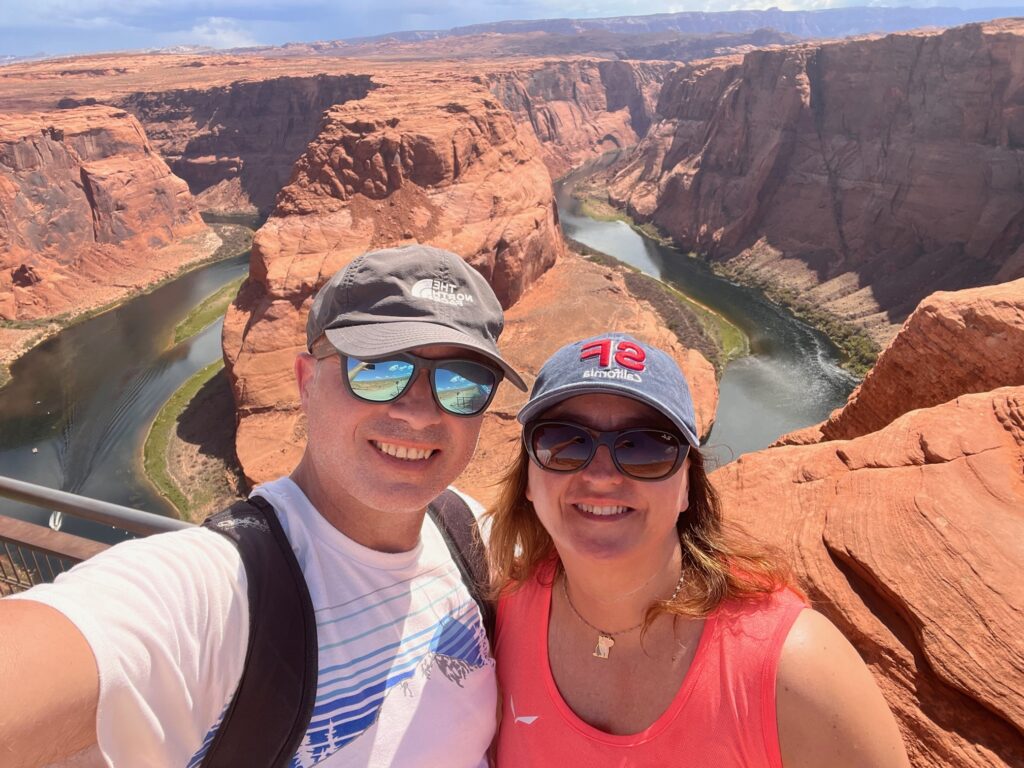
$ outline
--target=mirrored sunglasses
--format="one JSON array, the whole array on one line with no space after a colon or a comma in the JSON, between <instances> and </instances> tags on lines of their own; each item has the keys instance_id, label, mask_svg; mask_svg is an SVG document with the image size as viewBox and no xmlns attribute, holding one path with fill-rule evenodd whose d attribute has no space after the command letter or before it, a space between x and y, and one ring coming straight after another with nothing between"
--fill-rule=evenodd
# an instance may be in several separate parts
<instances>
[{"instance_id":1,"label":"mirrored sunglasses","mask_svg":"<svg viewBox=\"0 0 1024 768\"><path fill-rule=\"evenodd\" d=\"M362 359L338 353L329 343L315 345L314 354L319 360L337 353L341 361L342 377L349 391L357 398L366 402L386 403L395 401L407 392L421 370L427 371L434 400L443 411L458 416L474 416L484 411L492 399L503 374L478 361L462 358L429 359L410 353L399 353L382 358Z\"/></svg>"}]
</instances>

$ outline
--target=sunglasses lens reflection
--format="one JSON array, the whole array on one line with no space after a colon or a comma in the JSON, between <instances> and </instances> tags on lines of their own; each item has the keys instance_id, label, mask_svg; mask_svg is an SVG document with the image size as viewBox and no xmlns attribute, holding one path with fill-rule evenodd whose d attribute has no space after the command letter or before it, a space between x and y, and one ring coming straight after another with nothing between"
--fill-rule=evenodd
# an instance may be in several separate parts
<instances>
[{"instance_id":1,"label":"sunglasses lens reflection","mask_svg":"<svg viewBox=\"0 0 1024 768\"><path fill-rule=\"evenodd\" d=\"M487 405L496 384L496 374L485 366L469 361L450 360L437 367L434 372L433 384L437 399L443 408L451 413L461 415L470 415L478 413Z\"/></svg>"},{"instance_id":2,"label":"sunglasses lens reflection","mask_svg":"<svg viewBox=\"0 0 1024 768\"><path fill-rule=\"evenodd\" d=\"M666 476L673 468L679 455L680 445L675 435L658 430L634 430L620 436L615 445L615 455L624 472L637 478L654 479Z\"/></svg>"},{"instance_id":3,"label":"sunglasses lens reflection","mask_svg":"<svg viewBox=\"0 0 1024 768\"><path fill-rule=\"evenodd\" d=\"M394 399L404 392L413 375L415 368L411 362L403 360L383 360L365 361L350 357L347 360L347 376L353 392L359 398L373 402L386 402Z\"/></svg>"},{"instance_id":4,"label":"sunglasses lens reflection","mask_svg":"<svg viewBox=\"0 0 1024 768\"><path fill-rule=\"evenodd\" d=\"M467 416L479 413L487 406L498 382L498 374L487 366L468 360L446 360L438 363L431 378L434 393L442 408L452 414ZM348 356L346 374L353 394L366 401L382 403L394 400L403 394L416 375L417 367L413 361L402 359L365 361Z\"/></svg>"},{"instance_id":5,"label":"sunglasses lens reflection","mask_svg":"<svg viewBox=\"0 0 1024 768\"><path fill-rule=\"evenodd\" d=\"M580 428L565 424L541 424L534 429L531 436L533 452L540 465L546 469L559 472L568 472L577 470L586 464L594 451L594 442L590 434Z\"/></svg>"}]
</instances>

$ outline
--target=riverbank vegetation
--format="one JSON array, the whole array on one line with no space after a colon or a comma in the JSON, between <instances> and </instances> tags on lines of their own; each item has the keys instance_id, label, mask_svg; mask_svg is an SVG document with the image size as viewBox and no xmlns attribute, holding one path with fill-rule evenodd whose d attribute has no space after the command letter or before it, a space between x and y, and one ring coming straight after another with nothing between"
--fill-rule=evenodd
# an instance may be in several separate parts
<instances>
[{"instance_id":1,"label":"riverbank vegetation","mask_svg":"<svg viewBox=\"0 0 1024 768\"><path fill-rule=\"evenodd\" d=\"M772 302L784 307L809 325L821 331L840 350L842 357L842 367L861 378L873 367L881 350L878 345L864 330L844 321L832 313L803 299L797 291L769 280L762 276L728 263L717 263L712 265L715 272L725 278L761 291Z\"/></svg>"},{"instance_id":2,"label":"riverbank vegetation","mask_svg":"<svg viewBox=\"0 0 1024 768\"><path fill-rule=\"evenodd\" d=\"M245 276L241 276L223 286L194 307L175 328L174 343L176 345L193 336L224 316L227 308L236 296Z\"/></svg>"},{"instance_id":3,"label":"riverbank vegetation","mask_svg":"<svg viewBox=\"0 0 1024 768\"><path fill-rule=\"evenodd\" d=\"M233 403L222 360L217 360L196 373L172 394L156 416L145 441L143 456L144 470L157 489L177 510L182 519L198 522L243 495L244 482L234 457L234 416Z\"/></svg>"},{"instance_id":4,"label":"riverbank vegetation","mask_svg":"<svg viewBox=\"0 0 1024 768\"><path fill-rule=\"evenodd\" d=\"M612 205L608 200L606 194L598 189L594 180L588 179L577 183L572 196L580 202L580 213L590 218L601 221L619 221L626 224L643 236L665 246L673 246L672 240L652 222L638 223L624 211Z\"/></svg>"},{"instance_id":5,"label":"riverbank vegetation","mask_svg":"<svg viewBox=\"0 0 1024 768\"><path fill-rule=\"evenodd\" d=\"M595 263L619 271L632 295L651 304L667 328L672 331L683 344L699 351L714 365L719 376L729 360L749 354L749 341L743 332L721 315L656 278L646 275L636 268L569 238L565 238L573 249Z\"/></svg>"},{"instance_id":6,"label":"riverbank vegetation","mask_svg":"<svg viewBox=\"0 0 1024 768\"><path fill-rule=\"evenodd\" d=\"M0 354L0 388L10 380L10 367L14 361L42 342L69 327L83 322L116 308L139 296L150 293L190 272L208 264L240 256L250 250L254 233L253 229L242 224L213 222L209 224L221 240L220 246L208 257L187 263L171 274L135 290L130 291L110 302L78 312L67 312L54 316L32 320L0 320L0 330L34 332L19 339L18 348L8 348L8 354Z\"/></svg>"},{"instance_id":7,"label":"riverbank vegetation","mask_svg":"<svg viewBox=\"0 0 1024 768\"><path fill-rule=\"evenodd\" d=\"M787 309L795 316L825 334L840 351L842 367L862 378L874 364L880 352L879 347L864 330L805 300L795 290L774 283L759 275L727 263L708 262L711 269L721 277L762 292L770 301ZM604 221L622 221L644 236L664 246L677 247L670 237L652 223L637 224L625 211L612 205L596 180L590 179L579 183L573 193L580 202L580 211L588 217ZM723 351L736 340L730 336L723 341ZM685 301L696 304L677 291L674 291ZM699 258L697 254L689 253L688 257ZM726 361L734 356L726 353Z\"/></svg>"}]
</instances>

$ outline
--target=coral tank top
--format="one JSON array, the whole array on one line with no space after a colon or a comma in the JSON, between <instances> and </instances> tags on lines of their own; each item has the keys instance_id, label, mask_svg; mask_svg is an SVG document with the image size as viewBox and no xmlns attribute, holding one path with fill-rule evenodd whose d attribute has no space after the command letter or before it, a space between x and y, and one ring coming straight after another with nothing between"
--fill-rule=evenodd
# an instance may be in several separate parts
<instances>
[{"instance_id":1,"label":"coral tank top","mask_svg":"<svg viewBox=\"0 0 1024 768\"><path fill-rule=\"evenodd\" d=\"M497 747L497 768L531 768L542 766L599 768L604 767L782 768L776 720L775 691L777 668L782 646L796 617L807 606L788 589L756 602L726 602L707 618L694 658L678 692L666 711L644 731L629 735L613 735L594 728L576 716L561 697L551 672L547 652L547 635L552 587L543 576L499 601L495 657L502 705Z\"/></svg>"}]
</instances>

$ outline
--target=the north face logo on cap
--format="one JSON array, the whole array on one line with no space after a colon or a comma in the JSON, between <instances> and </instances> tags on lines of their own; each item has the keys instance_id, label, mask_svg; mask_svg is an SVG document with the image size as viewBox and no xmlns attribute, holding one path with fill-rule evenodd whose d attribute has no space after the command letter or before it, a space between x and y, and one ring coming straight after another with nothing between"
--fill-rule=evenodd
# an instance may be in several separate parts
<instances>
[{"instance_id":1,"label":"the north face logo on cap","mask_svg":"<svg viewBox=\"0 0 1024 768\"><path fill-rule=\"evenodd\" d=\"M451 281L438 278L428 278L417 281L412 287L410 292L413 297L426 299L436 302L461 307L467 304L474 304L475 300L472 294L460 291L458 285Z\"/></svg>"},{"instance_id":2,"label":"the north face logo on cap","mask_svg":"<svg viewBox=\"0 0 1024 768\"><path fill-rule=\"evenodd\" d=\"M623 340L601 339L582 345L580 356L580 362L597 359L599 368L587 368L583 373L583 378L608 378L623 379L640 383L643 379L640 375L646 368L646 353L644 349L633 342ZM611 367L614 361L615 367Z\"/></svg>"}]
</instances>

